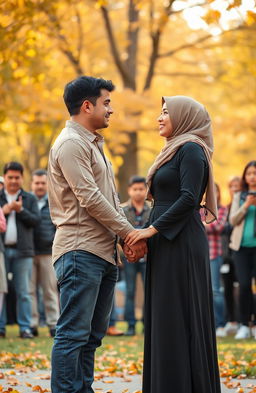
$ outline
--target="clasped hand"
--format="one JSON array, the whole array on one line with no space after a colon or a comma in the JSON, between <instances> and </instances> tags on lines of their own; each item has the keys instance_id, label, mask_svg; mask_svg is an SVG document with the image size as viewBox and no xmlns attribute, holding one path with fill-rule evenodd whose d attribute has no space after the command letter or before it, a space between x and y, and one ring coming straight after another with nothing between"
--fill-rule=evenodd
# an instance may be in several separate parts
<instances>
[{"instance_id":1,"label":"clasped hand","mask_svg":"<svg viewBox=\"0 0 256 393\"><path fill-rule=\"evenodd\" d=\"M129 262L136 262L141 258L147 253L147 246L146 239L149 238L154 235L158 231L154 228L148 228L150 227L143 229L135 229L128 234L125 239L125 243L123 247L123 250L126 257Z\"/></svg>"}]
</instances>

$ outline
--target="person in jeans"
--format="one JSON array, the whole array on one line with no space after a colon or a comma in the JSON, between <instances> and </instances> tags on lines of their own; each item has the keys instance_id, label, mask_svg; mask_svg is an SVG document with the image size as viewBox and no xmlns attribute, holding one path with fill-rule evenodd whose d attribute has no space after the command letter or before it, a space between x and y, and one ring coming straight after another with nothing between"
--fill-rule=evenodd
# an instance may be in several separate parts
<instances>
[{"instance_id":1,"label":"person in jeans","mask_svg":"<svg viewBox=\"0 0 256 393\"><path fill-rule=\"evenodd\" d=\"M17 162L9 162L4 167L4 189L0 191L0 203L7 221L7 228L3 238L5 249L5 255L6 273L12 272L13 276L13 282L17 297L16 305L17 321L19 326L21 338L33 338L30 328L31 320L31 307L30 284L34 251L33 233L34 227L40 222L40 215L35 197L22 189L23 177L23 166ZM0 337L5 337L6 313L6 301L4 304L0 319Z\"/></svg>"},{"instance_id":2,"label":"person in jeans","mask_svg":"<svg viewBox=\"0 0 256 393\"><path fill-rule=\"evenodd\" d=\"M233 229L229 222L229 216L232 200L235 192L239 192L241 183L241 178L237 176L233 176L228 182L228 186L230 197L231 202L227 205L228 213L227 219L222 235L223 262L222 268L221 266L222 279L224 287L224 294L226 313L226 320L225 331L227 335L237 334L238 327L237 302L235 290L235 285L238 285L237 278L236 278L234 262L233 253L229 246L230 242L230 237Z\"/></svg>"},{"instance_id":3,"label":"person in jeans","mask_svg":"<svg viewBox=\"0 0 256 393\"><path fill-rule=\"evenodd\" d=\"M228 211L226 207L221 205L220 194L220 190L219 185L215 184L217 200L218 210L218 219L214 222L210 224L205 225L207 236L209 244L210 256L210 265L212 285L213 294L214 314L215 318L216 334L217 337L223 337L227 335L224 328L225 324L225 313L224 309L225 305L224 300L224 295L221 289L221 274L220 270L223 262L222 253L222 240L221 235L226 223Z\"/></svg>"},{"instance_id":4,"label":"person in jeans","mask_svg":"<svg viewBox=\"0 0 256 393\"><path fill-rule=\"evenodd\" d=\"M52 263L52 245L55 233L55 227L52 222L50 215L47 191L47 170L38 169L32 173L32 180L31 189L37 200L41 218L40 224L34 229L35 255L33 262L32 278L31 283L32 309L32 317L31 326L32 333L36 336L38 336L39 315L38 304L38 298L37 294L38 286L42 287L43 297L43 302L47 326L48 326L51 337L54 337L56 324L59 316L59 300L56 277Z\"/></svg>"},{"instance_id":5,"label":"person in jeans","mask_svg":"<svg viewBox=\"0 0 256 393\"><path fill-rule=\"evenodd\" d=\"M7 282L5 269L4 254L4 249L3 242L1 236L0 237L0 315L1 315L3 304L4 299L4 295L7 291ZM4 233L6 230L6 220L3 212L1 208L0 209L0 233Z\"/></svg>"},{"instance_id":6,"label":"person in jeans","mask_svg":"<svg viewBox=\"0 0 256 393\"><path fill-rule=\"evenodd\" d=\"M145 225L149 218L150 211L151 209L145 201L147 192L146 179L140 176L132 176L129 182L128 193L130 198L126 203L122 205L125 214L129 222L137 229L141 228ZM125 258L124 261L124 268L126 287L124 319L128 322L128 328L125 335L130 336L135 335L135 327L136 323L135 312L135 301L136 283L137 275L141 274L143 285L145 284L146 261L144 256L138 263L134 264L129 263Z\"/></svg>"},{"instance_id":7,"label":"person in jeans","mask_svg":"<svg viewBox=\"0 0 256 393\"><path fill-rule=\"evenodd\" d=\"M82 76L67 84L64 91L64 100L71 117L51 148L49 157L48 192L51 216L56 228L56 232L53 245L53 261L60 292L60 316L57 323L52 356L52 374L51 383L52 393L93 393L92 385L94 378L94 354L106 332L112 307L115 284L117 280L119 259L117 251L118 236L124 240L128 234L135 230L127 220L121 208L116 189L111 165L103 150L103 138L97 130L108 127L112 111L110 94L114 89L112 82L99 78ZM135 247L124 246L125 253L132 260L137 260L147 252L146 242L142 241Z\"/></svg>"},{"instance_id":8,"label":"person in jeans","mask_svg":"<svg viewBox=\"0 0 256 393\"><path fill-rule=\"evenodd\" d=\"M230 248L234 251L234 255L235 269L239 284L239 297L240 319L241 325L234 339L242 339L249 338L251 334L250 325L252 314L255 314L253 307L252 279L255 275L256 269L256 161L251 161L246 165L242 175L241 186L241 191L235 194L232 202L229 219L230 223L233 227L231 238Z\"/></svg>"}]
</instances>

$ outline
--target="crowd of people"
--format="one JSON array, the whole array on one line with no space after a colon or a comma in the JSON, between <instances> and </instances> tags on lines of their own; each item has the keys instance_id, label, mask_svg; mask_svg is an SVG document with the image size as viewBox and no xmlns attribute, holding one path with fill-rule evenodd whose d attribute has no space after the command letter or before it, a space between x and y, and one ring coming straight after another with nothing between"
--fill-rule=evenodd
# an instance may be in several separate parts
<instances>
[{"instance_id":1,"label":"crowd of people","mask_svg":"<svg viewBox=\"0 0 256 393\"><path fill-rule=\"evenodd\" d=\"M38 335L39 315L39 303L43 304L49 334L53 336L51 388L53 393L64 392L93 392L94 370L94 355L105 334L120 335L113 323L115 310L113 301L120 263L120 247L122 247L126 285L126 296L124 316L128 323L127 336L136 334L136 320L134 300L136 277L140 273L145 284L143 393L161 393L171 386L174 391L197 393L221 393L217 356L216 335L221 337L233 333L238 340L255 336L255 310L252 286L256 273L256 160L246 165L241 178L233 178L229 184L231 195L230 205L226 207L221 204L220 188L214 181L212 165L213 139L210 115L204 105L187 96L164 96L158 122L159 136L165 139L165 145L150 168L146 179L136 176L132 178L128 186L129 200L121 207L111 165L104 153L104 140L99 131L107 127L113 113L111 94L115 87L112 81L82 75L66 85L63 96L70 118L52 146L49 156L48 171L36 170L32 175L31 193L23 189L23 166L16 162L7 163L3 170L3 187L0 193L0 314L0 337L5 338L8 318L8 307L15 310L21 338L28 339ZM239 287L239 296L235 297L236 282ZM152 201L152 208L147 204L146 199Z\"/></svg>"},{"instance_id":2,"label":"crowd of people","mask_svg":"<svg viewBox=\"0 0 256 393\"><path fill-rule=\"evenodd\" d=\"M11 323L18 322L21 338L31 338L38 335L40 304L42 307L41 313L52 337L55 335L55 328L59 315L59 298L55 273L52 264L52 247L55 231L50 215L47 193L47 171L43 169L36 170L32 173L31 192L27 193L22 189L23 177L23 166L15 161L5 165L0 182L1 187L0 198L0 231L2 235L0 239L0 309L1 313L0 324L0 337L5 337L5 326L8 321L8 315L15 315L9 318ZM252 160L245 168L241 177L235 176L229 180L230 203L225 207L221 202L221 194L219 185L215 183L218 207L218 220L205 226L210 252L210 264L216 332L217 338L232 335L237 339L256 337L255 317L256 313L252 288L256 275L256 228L255 224L256 162ZM124 332L116 328L116 313L114 301L107 335L112 336L126 335L131 336L136 334L135 300L137 280L139 274L145 287L146 256L141 258L138 263L129 263L122 253L123 266L119 267L119 273L125 282L123 315L120 317L127 322L127 331ZM139 176L131 176L127 191L130 199L122 205L125 215L134 228L143 228L148 222L151 209L150 205L146 200L147 193L146 178Z\"/></svg>"}]
</instances>

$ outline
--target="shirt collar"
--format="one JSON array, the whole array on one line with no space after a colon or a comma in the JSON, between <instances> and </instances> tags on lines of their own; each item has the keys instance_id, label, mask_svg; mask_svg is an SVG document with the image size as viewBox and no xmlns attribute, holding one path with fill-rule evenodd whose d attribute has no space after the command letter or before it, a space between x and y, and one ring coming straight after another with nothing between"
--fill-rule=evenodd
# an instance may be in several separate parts
<instances>
[{"instance_id":1,"label":"shirt collar","mask_svg":"<svg viewBox=\"0 0 256 393\"><path fill-rule=\"evenodd\" d=\"M85 137L91 141L92 142L97 141L95 142L101 141L99 142L104 142L104 138L98 133L93 133L89 131L84 127L80 124L72 120L68 120L67 122L66 120L66 126L67 128L71 128L76 131L80 136Z\"/></svg>"},{"instance_id":2,"label":"shirt collar","mask_svg":"<svg viewBox=\"0 0 256 393\"><path fill-rule=\"evenodd\" d=\"M11 197L14 199L16 199L19 195L21 193L21 189L20 189L14 194L9 194L5 188L4 187L4 192L6 197L10 196Z\"/></svg>"}]
</instances>

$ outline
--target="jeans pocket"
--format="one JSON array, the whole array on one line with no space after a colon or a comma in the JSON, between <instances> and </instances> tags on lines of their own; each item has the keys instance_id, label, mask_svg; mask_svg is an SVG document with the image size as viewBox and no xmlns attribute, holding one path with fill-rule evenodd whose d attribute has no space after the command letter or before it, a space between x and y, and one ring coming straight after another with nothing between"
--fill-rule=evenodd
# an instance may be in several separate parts
<instances>
[{"instance_id":1,"label":"jeans pocket","mask_svg":"<svg viewBox=\"0 0 256 393\"><path fill-rule=\"evenodd\" d=\"M63 255L54 263L54 267L57 281L58 285L63 281L64 277L64 255Z\"/></svg>"}]
</instances>

